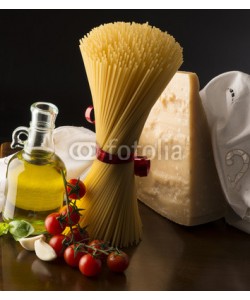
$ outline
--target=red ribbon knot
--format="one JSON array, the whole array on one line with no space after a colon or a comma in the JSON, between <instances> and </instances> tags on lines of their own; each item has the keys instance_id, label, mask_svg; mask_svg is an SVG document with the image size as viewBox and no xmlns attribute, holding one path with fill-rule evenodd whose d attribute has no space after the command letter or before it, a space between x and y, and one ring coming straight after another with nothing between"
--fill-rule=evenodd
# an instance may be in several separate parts
<instances>
[{"instance_id":1,"label":"red ribbon knot","mask_svg":"<svg viewBox=\"0 0 250 300\"><path fill-rule=\"evenodd\" d=\"M110 164L121 164L128 163L134 161L134 174L137 176L144 177L148 175L150 168L150 160L146 158L148 157L142 156L134 156L134 154L133 153L129 155L124 156L115 154L111 154L105 151L98 147L97 148L96 153L97 159L101 161L102 162Z\"/></svg>"}]
</instances>

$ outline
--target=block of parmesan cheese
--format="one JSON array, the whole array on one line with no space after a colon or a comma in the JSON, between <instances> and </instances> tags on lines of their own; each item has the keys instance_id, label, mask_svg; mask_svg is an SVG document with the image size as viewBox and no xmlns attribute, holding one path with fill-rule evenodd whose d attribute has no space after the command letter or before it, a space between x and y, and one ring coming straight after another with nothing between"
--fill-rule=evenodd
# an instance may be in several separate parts
<instances>
[{"instance_id":1,"label":"block of parmesan cheese","mask_svg":"<svg viewBox=\"0 0 250 300\"><path fill-rule=\"evenodd\" d=\"M224 216L224 198L218 177L214 162L208 126L199 95L199 81L196 73L182 72L177 72L152 109L146 122L140 138L138 150L138 155L147 155L151 160L151 167L148 177L137 177L137 188L138 198L147 205L160 214L177 223L189 226L205 223L218 219Z\"/></svg>"}]
</instances>

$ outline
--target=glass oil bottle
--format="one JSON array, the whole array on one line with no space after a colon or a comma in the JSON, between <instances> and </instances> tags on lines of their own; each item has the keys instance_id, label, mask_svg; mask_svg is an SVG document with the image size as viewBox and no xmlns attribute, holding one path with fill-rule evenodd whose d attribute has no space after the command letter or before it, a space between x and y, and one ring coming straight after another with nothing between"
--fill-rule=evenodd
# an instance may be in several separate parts
<instances>
[{"instance_id":1,"label":"glass oil bottle","mask_svg":"<svg viewBox=\"0 0 250 300\"><path fill-rule=\"evenodd\" d=\"M63 176L66 176L66 170L63 161L54 153L53 132L55 125L55 120L58 113L57 107L51 103L43 102L36 102L31 107L31 112L32 116L30 124L30 128L22 127L18 127L13 133L12 148L23 146L24 148L13 156L10 160L8 164L6 176L7 182L5 194L5 203L3 211L3 218L6 222L14 220L25 220L32 224L35 230L35 234L45 231L44 220L49 213L59 210L63 203L65 189ZM28 137L25 142L21 138L24 133Z\"/></svg>"}]
</instances>

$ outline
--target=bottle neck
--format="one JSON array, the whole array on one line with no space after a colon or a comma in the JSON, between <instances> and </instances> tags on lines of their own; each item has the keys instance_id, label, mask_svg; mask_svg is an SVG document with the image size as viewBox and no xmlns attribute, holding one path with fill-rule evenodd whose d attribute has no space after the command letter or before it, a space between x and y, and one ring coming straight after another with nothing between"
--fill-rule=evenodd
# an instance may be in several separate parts
<instances>
[{"instance_id":1,"label":"bottle neck","mask_svg":"<svg viewBox=\"0 0 250 300\"><path fill-rule=\"evenodd\" d=\"M34 161L39 160L40 162L50 158L54 153L53 130L55 126L55 120L58 113L57 107L51 103L45 102L37 102L31 105L31 110L32 116L29 128L21 126L16 129L13 133L12 147L20 146L24 147L23 154L23 158L30 161ZM25 141L19 137L23 134L29 138Z\"/></svg>"},{"instance_id":2,"label":"bottle neck","mask_svg":"<svg viewBox=\"0 0 250 300\"><path fill-rule=\"evenodd\" d=\"M29 129L29 133L28 138L25 144L24 149L25 154L30 155L35 155L35 154L39 155L39 153L42 155L48 154L49 155L53 155L54 153L53 131L51 128L39 128L35 126L31 126Z\"/></svg>"}]
</instances>

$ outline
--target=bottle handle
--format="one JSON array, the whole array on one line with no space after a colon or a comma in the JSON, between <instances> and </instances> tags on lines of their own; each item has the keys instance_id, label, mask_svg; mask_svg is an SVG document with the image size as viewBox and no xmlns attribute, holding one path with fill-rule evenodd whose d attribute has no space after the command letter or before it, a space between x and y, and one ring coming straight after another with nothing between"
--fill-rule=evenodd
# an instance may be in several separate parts
<instances>
[{"instance_id":1,"label":"bottle handle","mask_svg":"<svg viewBox=\"0 0 250 300\"><path fill-rule=\"evenodd\" d=\"M22 138L21 140L21 135L25 135L28 139L29 131L28 127L20 126L13 131L12 135L12 139L11 148L13 149L19 147L23 148L25 143L27 139L23 140Z\"/></svg>"}]
</instances>

